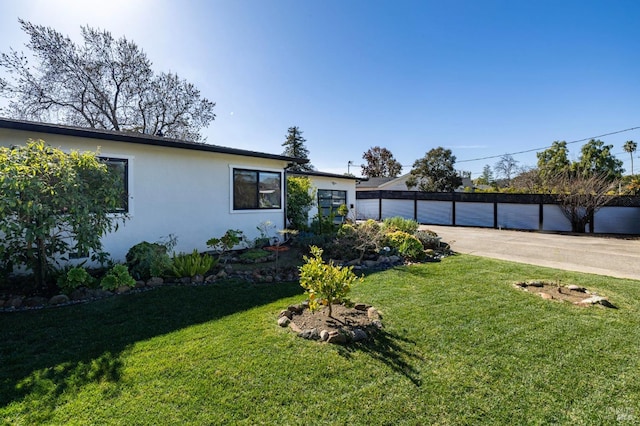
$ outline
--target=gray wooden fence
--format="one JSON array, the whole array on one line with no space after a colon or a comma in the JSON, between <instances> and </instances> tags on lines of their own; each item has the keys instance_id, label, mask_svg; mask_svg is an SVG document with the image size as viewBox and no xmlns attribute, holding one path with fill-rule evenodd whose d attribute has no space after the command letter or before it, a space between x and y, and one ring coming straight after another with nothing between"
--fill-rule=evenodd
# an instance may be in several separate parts
<instances>
[{"instance_id":1,"label":"gray wooden fence","mask_svg":"<svg viewBox=\"0 0 640 426\"><path fill-rule=\"evenodd\" d=\"M413 191L358 191L356 195L356 210L358 219L370 219L383 220L384 218L398 216L415 220L422 224L481 227L526 230L553 231L571 231L570 221L563 215L556 199L552 195L536 194L471 193L432 193ZM592 223L593 231L588 226L587 231L596 233L640 235L640 197L611 197L611 202L596 213Z\"/></svg>"}]
</instances>

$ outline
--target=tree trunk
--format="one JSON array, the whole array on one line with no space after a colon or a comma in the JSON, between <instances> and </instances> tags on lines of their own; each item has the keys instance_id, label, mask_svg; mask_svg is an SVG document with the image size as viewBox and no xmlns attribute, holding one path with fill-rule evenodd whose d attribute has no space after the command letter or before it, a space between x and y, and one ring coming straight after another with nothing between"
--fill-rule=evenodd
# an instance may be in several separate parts
<instances>
[{"instance_id":1,"label":"tree trunk","mask_svg":"<svg viewBox=\"0 0 640 426\"><path fill-rule=\"evenodd\" d=\"M36 241L37 254L36 255L36 262L37 266L35 272L35 278L37 286L47 293L49 289L49 285L47 281L48 263L47 265L46 247L45 242L42 238L37 238Z\"/></svg>"}]
</instances>

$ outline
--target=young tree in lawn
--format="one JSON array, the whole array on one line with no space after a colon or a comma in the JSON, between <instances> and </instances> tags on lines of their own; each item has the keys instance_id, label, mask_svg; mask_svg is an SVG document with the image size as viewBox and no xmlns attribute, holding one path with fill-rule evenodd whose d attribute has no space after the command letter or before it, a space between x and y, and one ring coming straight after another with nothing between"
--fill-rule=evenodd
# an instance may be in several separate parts
<instances>
[{"instance_id":1,"label":"young tree in lawn","mask_svg":"<svg viewBox=\"0 0 640 426\"><path fill-rule=\"evenodd\" d=\"M0 54L0 67L6 71L6 77L0 79L0 95L9 99L9 106L0 111L4 115L20 119L47 121L55 120L62 124L118 131L143 133L193 141L202 141L200 130L216 118L213 110L215 103L203 98L196 87L172 73L155 74L145 53L133 42L123 37L116 40L109 32L81 26L82 43L78 44L54 29L19 20L22 28L29 37L29 42L26 46L31 52L32 59L15 50Z\"/></svg>"},{"instance_id":2,"label":"young tree in lawn","mask_svg":"<svg viewBox=\"0 0 640 426\"><path fill-rule=\"evenodd\" d=\"M362 158L368 163L361 166L362 170L362 175L370 178L383 177L388 177L395 178L402 172L402 165L394 158L392 153L386 148L376 146L371 148L363 154Z\"/></svg>"},{"instance_id":3,"label":"young tree in lawn","mask_svg":"<svg viewBox=\"0 0 640 426\"><path fill-rule=\"evenodd\" d=\"M4 235L0 242L0 260L9 271L15 266L24 266L34 272L36 282L39 287L46 290L51 265L59 256L70 252L87 253L99 253L102 247L101 238L104 234L117 228L118 221L125 216L109 214L121 206L123 197L120 177L113 173L91 152L80 153L75 151L67 154L40 141L30 141L24 146L8 148L0 147L0 233Z\"/></svg>"},{"instance_id":4,"label":"young tree in lawn","mask_svg":"<svg viewBox=\"0 0 640 426\"><path fill-rule=\"evenodd\" d=\"M424 157L415 161L406 184L409 189L416 187L421 191L430 192L444 192L453 191L462 184L462 180L460 176L454 168L456 157L452 154L451 150L438 147L427 152Z\"/></svg>"},{"instance_id":5,"label":"young tree in lawn","mask_svg":"<svg viewBox=\"0 0 640 426\"><path fill-rule=\"evenodd\" d=\"M624 151L630 154L631 166L631 175L634 175L633 162L633 155L635 152L637 148L637 143L631 140L628 141L627 140L623 146Z\"/></svg>"},{"instance_id":6,"label":"young tree in lawn","mask_svg":"<svg viewBox=\"0 0 640 426\"><path fill-rule=\"evenodd\" d=\"M306 139L302 137L302 131L296 126L288 128L285 142L281 145L285 147L282 155L292 157L306 159L308 160L309 152L305 145ZM289 170L294 171L313 171L314 167L309 163L303 164L296 164L290 167Z\"/></svg>"}]
</instances>

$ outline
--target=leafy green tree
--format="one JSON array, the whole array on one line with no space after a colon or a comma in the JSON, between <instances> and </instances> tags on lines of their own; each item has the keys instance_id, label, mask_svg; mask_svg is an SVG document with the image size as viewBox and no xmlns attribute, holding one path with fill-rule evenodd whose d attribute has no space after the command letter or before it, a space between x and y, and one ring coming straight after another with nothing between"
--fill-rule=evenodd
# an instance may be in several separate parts
<instances>
[{"instance_id":1,"label":"leafy green tree","mask_svg":"<svg viewBox=\"0 0 640 426\"><path fill-rule=\"evenodd\" d=\"M315 191L309 178L305 176L287 176L287 183L286 217L290 227L296 230L303 230L308 228L308 215L310 208L315 204Z\"/></svg>"},{"instance_id":2,"label":"leafy green tree","mask_svg":"<svg viewBox=\"0 0 640 426\"><path fill-rule=\"evenodd\" d=\"M535 153L538 159L537 163L539 175L543 182L562 173L567 172L571 167L571 163L568 158L568 154L567 143L564 141L554 141L551 147L541 152Z\"/></svg>"},{"instance_id":3,"label":"leafy green tree","mask_svg":"<svg viewBox=\"0 0 640 426\"><path fill-rule=\"evenodd\" d=\"M575 172L581 174L586 177L594 175L606 177L610 182L621 178L623 171L623 162L615 157L611 152L613 145L605 145L603 141L592 139L582 147L579 161L572 165Z\"/></svg>"},{"instance_id":4,"label":"leafy green tree","mask_svg":"<svg viewBox=\"0 0 640 426\"><path fill-rule=\"evenodd\" d=\"M634 174L633 165L633 155L637 148L637 143L631 140L628 141L627 140L623 146L624 151L630 154L631 164L631 172L632 176Z\"/></svg>"},{"instance_id":5,"label":"leafy green tree","mask_svg":"<svg viewBox=\"0 0 640 426\"><path fill-rule=\"evenodd\" d=\"M0 231L3 235L0 245L0 258L10 269L18 265L23 265L34 272L36 282L40 288L47 289L51 264L61 255L72 251L80 253L98 252L102 249L101 238L105 233L115 230L121 217L109 214L119 206L121 199L119 176L112 172L91 152L80 153L75 151L68 154L46 145L44 141L30 141L24 146L7 148L0 146Z\"/></svg>"},{"instance_id":6,"label":"leafy green tree","mask_svg":"<svg viewBox=\"0 0 640 426\"><path fill-rule=\"evenodd\" d=\"M308 160L309 152L305 145L306 139L302 137L302 131L296 126L288 128L285 142L281 145L285 147L282 155L292 157L304 159ZM304 164L296 164L290 167L289 170L294 171L311 171L315 169L309 162Z\"/></svg>"},{"instance_id":7,"label":"leafy green tree","mask_svg":"<svg viewBox=\"0 0 640 426\"><path fill-rule=\"evenodd\" d=\"M421 191L430 192L444 192L453 191L462 184L462 179L454 168L456 157L452 154L451 150L438 147L427 152L424 157L415 161L409 177L406 183L409 189L416 187Z\"/></svg>"},{"instance_id":8,"label":"leafy green tree","mask_svg":"<svg viewBox=\"0 0 640 426\"><path fill-rule=\"evenodd\" d=\"M381 177L388 177L395 178L402 172L402 165L394 158L392 153L386 148L376 146L371 148L363 154L362 158L368 163L361 166L363 175L370 178Z\"/></svg>"},{"instance_id":9,"label":"leafy green tree","mask_svg":"<svg viewBox=\"0 0 640 426\"><path fill-rule=\"evenodd\" d=\"M29 39L28 46L33 58L11 49L9 53L0 53L0 67L6 71L7 78L0 78L0 95L9 99L9 106L1 111L5 115L22 119L41 120L45 118L66 124L93 128L150 134L195 141L201 141L200 129L207 126L215 117L213 110L215 104L202 97L196 87L172 73L155 74L151 68L151 62L143 51L134 43L124 38L116 39L109 32L81 26L83 44L78 44L52 28L32 24L23 20L18 20ZM31 59L35 66L29 65Z\"/></svg>"}]
</instances>

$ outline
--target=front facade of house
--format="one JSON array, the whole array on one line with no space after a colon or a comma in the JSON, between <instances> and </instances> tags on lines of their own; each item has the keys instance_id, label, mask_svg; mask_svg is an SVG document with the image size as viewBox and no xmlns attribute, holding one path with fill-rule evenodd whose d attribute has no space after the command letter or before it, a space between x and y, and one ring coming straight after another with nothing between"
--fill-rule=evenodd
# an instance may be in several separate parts
<instances>
[{"instance_id":1,"label":"front facade of house","mask_svg":"<svg viewBox=\"0 0 640 426\"><path fill-rule=\"evenodd\" d=\"M49 145L67 152L74 150L96 152L123 175L126 195L120 210L127 213L128 219L119 225L119 229L103 238L104 249L117 261L123 261L129 248L142 241L157 242L172 236L177 238L176 252L206 251L206 241L213 237L221 237L227 229L241 229L249 239L257 237L259 224L269 221L279 229L285 227L285 168L291 164L306 161L295 158L162 138L158 137L4 119L0 119L0 146L24 145L30 139L43 140Z\"/></svg>"},{"instance_id":2,"label":"front facade of house","mask_svg":"<svg viewBox=\"0 0 640 426\"><path fill-rule=\"evenodd\" d=\"M351 176L328 173L313 171L308 172L288 172L289 175L298 176L305 176L310 179L315 195L315 203L309 212L309 216L310 222L319 212L323 216L329 216L332 212L336 215L339 207L344 204L349 209L348 218L356 218L356 183L364 179Z\"/></svg>"}]
</instances>

